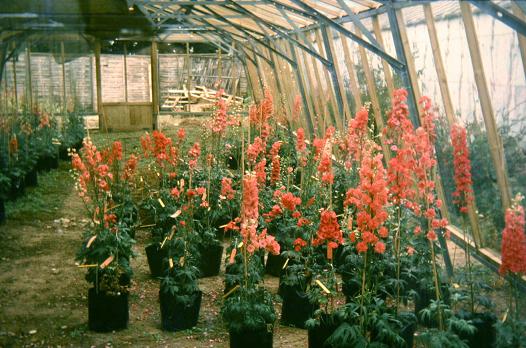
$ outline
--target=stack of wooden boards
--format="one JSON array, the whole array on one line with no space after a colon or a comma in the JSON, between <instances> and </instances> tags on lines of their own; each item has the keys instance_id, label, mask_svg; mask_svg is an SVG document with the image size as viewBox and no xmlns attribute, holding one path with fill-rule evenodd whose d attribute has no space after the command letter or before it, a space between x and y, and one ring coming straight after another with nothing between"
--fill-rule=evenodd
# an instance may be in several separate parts
<instances>
[{"instance_id":1,"label":"stack of wooden boards","mask_svg":"<svg viewBox=\"0 0 526 348\"><path fill-rule=\"evenodd\" d=\"M218 92L219 91L202 86L195 86L192 90L188 91L186 87L182 89L168 89L166 95L163 96L163 101L161 109L173 111L184 111L197 112L210 111L216 103L218 99ZM225 100L228 106L241 106L244 98L223 93L220 97Z\"/></svg>"}]
</instances>

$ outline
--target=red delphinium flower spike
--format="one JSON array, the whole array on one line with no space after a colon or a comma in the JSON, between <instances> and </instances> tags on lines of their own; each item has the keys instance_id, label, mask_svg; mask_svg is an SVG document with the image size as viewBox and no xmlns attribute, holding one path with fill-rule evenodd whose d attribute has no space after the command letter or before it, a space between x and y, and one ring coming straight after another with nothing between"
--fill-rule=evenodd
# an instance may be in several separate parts
<instances>
[{"instance_id":1,"label":"red delphinium flower spike","mask_svg":"<svg viewBox=\"0 0 526 348\"><path fill-rule=\"evenodd\" d=\"M393 92L392 101L392 105L391 112L389 113L386 127L383 132L386 134L388 139L394 141L395 143L399 143L401 138L404 133L408 133L413 131L414 127L409 119L409 109L407 103L406 104L408 92L404 89L398 89Z\"/></svg>"},{"instance_id":2,"label":"red delphinium flower spike","mask_svg":"<svg viewBox=\"0 0 526 348\"><path fill-rule=\"evenodd\" d=\"M227 127L227 105L225 100L221 98L221 95L218 91L218 100L216 103L217 108L212 117L211 128L212 132L220 135L224 133Z\"/></svg>"},{"instance_id":3,"label":"red delphinium flower spike","mask_svg":"<svg viewBox=\"0 0 526 348\"><path fill-rule=\"evenodd\" d=\"M453 149L454 176L456 189L453 193L454 203L458 205L460 212L467 213L469 204L473 201L472 181L471 170L471 164L469 156L469 150L467 140L466 129L460 125L456 124L451 127L451 138Z\"/></svg>"},{"instance_id":4,"label":"red delphinium flower spike","mask_svg":"<svg viewBox=\"0 0 526 348\"><path fill-rule=\"evenodd\" d=\"M302 99L300 95L296 95L294 99L293 107L293 111L292 116L293 116L293 120L299 120L300 115L301 111L301 105Z\"/></svg>"},{"instance_id":5,"label":"red delphinium flower spike","mask_svg":"<svg viewBox=\"0 0 526 348\"><path fill-rule=\"evenodd\" d=\"M280 160L280 156L277 156L277 155L273 157L272 160L271 165L272 163L272 169L270 179L271 184L274 184L280 180L281 166Z\"/></svg>"},{"instance_id":6,"label":"red delphinium flower spike","mask_svg":"<svg viewBox=\"0 0 526 348\"><path fill-rule=\"evenodd\" d=\"M292 212L295 211L297 206L301 204L301 198L299 197L294 196L294 194L290 192L288 192L282 195L281 196L281 202L282 206Z\"/></svg>"},{"instance_id":7,"label":"red delphinium flower spike","mask_svg":"<svg viewBox=\"0 0 526 348\"><path fill-rule=\"evenodd\" d=\"M264 142L260 137L256 137L253 142L253 143L248 146L247 149L247 159L250 163L251 162L255 163L259 155L264 151L266 146Z\"/></svg>"},{"instance_id":8,"label":"red delphinium flower spike","mask_svg":"<svg viewBox=\"0 0 526 348\"><path fill-rule=\"evenodd\" d=\"M252 175L246 175L243 179L243 185L242 210L242 222L246 223L251 220L257 222L259 214L259 193L257 184L257 180L256 176Z\"/></svg>"},{"instance_id":9,"label":"red delphinium flower spike","mask_svg":"<svg viewBox=\"0 0 526 348\"><path fill-rule=\"evenodd\" d=\"M197 166L198 159L201 153L201 148L199 143L197 142L195 142L191 149L188 151L189 161L189 166L191 169L195 169Z\"/></svg>"},{"instance_id":10,"label":"red delphinium flower spike","mask_svg":"<svg viewBox=\"0 0 526 348\"><path fill-rule=\"evenodd\" d=\"M334 243L337 245L331 244L334 249L338 244L342 244L343 240L343 233L338 222L336 213L331 210L322 210L320 217L320 222L316 237L313 242L313 245L320 245L324 243Z\"/></svg>"},{"instance_id":11,"label":"red delphinium flower spike","mask_svg":"<svg viewBox=\"0 0 526 348\"><path fill-rule=\"evenodd\" d=\"M305 136L304 129L302 128L298 128L296 132L296 150L301 153L305 151L306 149Z\"/></svg>"},{"instance_id":12,"label":"red delphinium flower spike","mask_svg":"<svg viewBox=\"0 0 526 348\"><path fill-rule=\"evenodd\" d=\"M266 173L265 169L266 163L266 159L264 158L259 162L257 163L255 167L255 171L257 179L257 181L260 186L264 186L266 183Z\"/></svg>"},{"instance_id":13,"label":"red delphinium flower spike","mask_svg":"<svg viewBox=\"0 0 526 348\"><path fill-rule=\"evenodd\" d=\"M362 107L356 114L354 118L349 121L347 134L346 139L346 147L349 154L351 158L357 161L360 161L362 148L365 142L368 137L368 121L369 117L368 108Z\"/></svg>"},{"instance_id":14,"label":"red delphinium flower spike","mask_svg":"<svg viewBox=\"0 0 526 348\"><path fill-rule=\"evenodd\" d=\"M359 184L356 188L352 188L347 191L344 206L354 205L356 208L356 224L361 236L361 241L373 246L377 243L379 239L377 235L384 238L388 232L382 227L388 217L386 210L388 192L387 187L386 176L381 154L372 155L368 150L363 155L359 174L360 178ZM361 244L360 248L362 252L367 250L366 245Z\"/></svg>"},{"instance_id":15,"label":"red delphinium flower spike","mask_svg":"<svg viewBox=\"0 0 526 348\"><path fill-rule=\"evenodd\" d=\"M422 126L428 134L430 142L434 146L436 140L435 121L436 116L433 110L432 102L430 98L426 96L422 96L419 101L419 104L422 110Z\"/></svg>"},{"instance_id":16,"label":"red delphinium flower spike","mask_svg":"<svg viewBox=\"0 0 526 348\"><path fill-rule=\"evenodd\" d=\"M523 197L519 194L514 198L511 208L508 208L505 215L505 227L502 233L501 256L502 261L499 270L500 275L505 275L509 272L525 275L526 273L526 246L525 223L525 212L521 202Z\"/></svg>"},{"instance_id":17,"label":"red delphinium flower spike","mask_svg":"<svg viewBox=\"0 0 526 348\"><path fill-rule=\"evenodd\" d=\"M221 199L223 199L232 200L235 196L236 191L232 189L232 179L230 178L224 177L222 178L221 187Z\"/></svg>"}]
</instances>

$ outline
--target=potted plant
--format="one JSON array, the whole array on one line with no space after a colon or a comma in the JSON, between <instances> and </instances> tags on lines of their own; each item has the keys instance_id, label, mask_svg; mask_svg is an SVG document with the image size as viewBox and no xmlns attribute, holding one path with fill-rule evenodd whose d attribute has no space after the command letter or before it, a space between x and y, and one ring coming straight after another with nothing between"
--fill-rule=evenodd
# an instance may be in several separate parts
<instances>
[{"instance_id":1,"label":"potted plant","mask_svg":"<svg viewBox=\"0 0 526 348\"><path fill-rule=\"evenodd\" d=\"M93 331L105 332L127 328L128 322L128 295L132 273L130 265L130 259L133 255L132 248L134 241L131 237L130 226L118 215L117 206L112 197L124 194L120 191L131 178L134 172L134 160L128 160L123 166L122 161L122 145L116 141L111 148L98 151L88 138L85 142L80 154L73 154L72 159L73 171L77 189L85 204L87 215L92 220L92 225L85 233L84 240L77 256L81 268L87 268L86 280L94 286L88 290L88 327Z\"/></svg>"},{"instance_id":2,"label":"potted plant","mask_svg":"<svg viewBox=\"0 0 526 348\"><path fill-rule=\"evenodd\" d=\"M496 346L499 348L524 347L526 340L526 320L524 317L524 311L519 308L521 297L518 288L520 277L526 274L526 246L525 223L525 213L524 208L521 204L523 196L518 193L512 202L512 206L507 209L505 216L505 227L502 233L501 252L501 265L498 272L503 276L506 276L509 284L509 288L508 307L504 318L496 324L497 333Z\"/></svg>"},{"instance_id":3,"label":"potted plant","mask_svg":"<svg viewBox=\"0 0 526 348\"><path fill-rule=\"evenodd\" d=\"M242 264L242 277L239 283L226 294L226 299L223 304L221 313L229 331L231 347L272 347L273 328L276 317L271 295L257 283L257 278L252 277L250 266L254 264L252 261L257 257L256 251L261 248L265 249L274 254L279 254L279 245L272 236L268 235L265 230L258 232L259 204L259 195L257 179L255 175L245 174L243 178L241 215L238 228L242 239L241 243L233 246L230 253L229 262L234 264L237 253L241 254Z\"/></svg>"},{"instance_id":4,"label":"potted plant","mask_svg":"<svg viewBox=\"0 0 526 348\"><path fill-rule=\"evenodd\" d=\"M181 168L179 162L180 150L185 138L185 132L182 127L177 134L177 140L174 144L170 138L160 131L156 130L151 135L147 133L140 139L143 152L142 156L146 162L145 170L140 177L140 185L147 194L141 205L142 220L147 221L152 228L152 242L145 249L150 270L152 277L159 277L164 274L163 261L166 257L166 250L162 248L163 242L171 231L174 221L171 216L176 209L176 202L179 196L179 192L176 186L180 183L184 184L185 179L179 172Z\"/></svg>"},{"instance_id":5,"label":"potted plant","mask_svg":"<svg viewBox=\"0 0 526 348\"><path fill-rule=\"evenodd\" d=\"M198 237L193 219L193 210L196 203L193 193L194 189L189 189L183 196L188 197L188 201L182 205L181 209L173 215L178 222L173 228L165 243L166 247L165 275L162 279L159 293L162 325L163 330L175 331L188 329L196 325L198 320L202 296L197 283L199 271L196 265L198 252L196 244Z\"/></svg>"}]
</instances>

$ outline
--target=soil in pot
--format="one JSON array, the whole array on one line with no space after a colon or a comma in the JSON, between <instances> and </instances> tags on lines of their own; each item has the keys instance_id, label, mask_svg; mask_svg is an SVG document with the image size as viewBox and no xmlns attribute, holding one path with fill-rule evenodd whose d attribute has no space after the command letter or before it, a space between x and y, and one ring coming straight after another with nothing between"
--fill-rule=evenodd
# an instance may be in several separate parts
<instances>
[{"instance_id":1,"label":"soil in pot","mask_svg":"<svg viewBox=\"0 0 526 348\"><path fill-rule=\"evenodd\" d=\"M253 330L231 331L229 332L230 340L230 348L273 348L273 332L271 331L269 332L265 326L259 330Z\"/></svg>"},{"instance_id":2,"label":"soil in pot","mask_svg":"<svg viewBox=\"0 0 526 348\"><path fill-rule=\"evenodd\" d=\"M95 288L90 288L88 294L88 325L90 330L98 332L110 332L115 330L119 330L127 328L129 319L128 293L122 293L119 295L112 295L101 292L97 293Z\"/></svg>"},{"instance_id":3,"label":"soil in pot","mask_svg":"<svg viewBox=\"0 0 526 348\"><path fill-rule=\"evenodd\" d=\"M279 277L286 261L286 260L283 256L279 255L274 255L269 253L267 259L265 267L265 273L274 276Z\"/></svg>"},{"instance_id":4,"label":"soil in pot","mask_svg":"<svg viewBox=\"0 0 526 348\"><path fill-rule=\"evenodd\" d=\"M475 332L471 334L460 332L456 332L461 339L467 342L469 347L474 348L490 348L495 346L496 338L496 330L494 325L496 324L497 318L492 312L474 313L462 310L455 315L462 319L471 321L472 324L475 328Z\"/></svg>"},{"instance_id":5,"label":"soil in pot","mask_svg":"<svg viewBox=\"0 0 526 348\"><path fill-rule=\"evenodd\" d=\"M338 327L339 323L335 321L334 317L327 315L322 315L320 322L320 325L317 326L308 330L308 348L323 348L327 340L334 332Z\"/></svg>"},{"instance_id":6,"label":"soil in pot","mask_svg":"<svg viewBox=\"0 0 526 348\"><path fill-rule=\"evenodd\" d=\"M219 274L222 258L224 247L220 244L214 244L200 247L200 259L199 264L200 276L201 278L205 277L216 276Z\"/></svg>"},{"instance_id":7,"label":"soil in pot","mask_svg":"<svg viewBox=\"0 0 526 348\"><path fill-rule=\"evenodd\" d=\"M168 331L176 331L189 329L196 326L199 316L202 297L202 292L198 291L191 295L190 296L190 301L186 303L181 302L178 297L166 292L161 289L159 293L161 314L161 321L162 329Z\"/></svg>"},{"instance_id":8,"label":"soil in pot","mask_svg":"<svg viewBox=\"0 0 526 348\"><path fill-rule=\"evenodd\" d=\"M281 295L283 299L281 323L300 328L305 328L305 322L313 316L316 306L311 304L305 291L298 286L288 286L284 284L280 284L281 291Z\"/></svg>"},{"instance_id":9,"label":"soil in pot","mask_svg":"<svg viewBox=\"0 0 526 348\"><path fill-rule=\"evenodd\" d=\"M34 187L38 185L38 176L36 168L34 168L26 174L25 179L25 183L26 187Z\"/></svg>"},{"instance_id":10,"label":"soil in pot","mask_svg":"<svg viewBox=\"0 0 526 348\"><path fill-rule=\"evenodd\" d=\"M152 277L160 277L164 275L165 266L164 265L164 260L166 257L166 250L159 248L159 243L153 243L145 248L148 263L150 271Z\"/></svg>"}]
</instances>

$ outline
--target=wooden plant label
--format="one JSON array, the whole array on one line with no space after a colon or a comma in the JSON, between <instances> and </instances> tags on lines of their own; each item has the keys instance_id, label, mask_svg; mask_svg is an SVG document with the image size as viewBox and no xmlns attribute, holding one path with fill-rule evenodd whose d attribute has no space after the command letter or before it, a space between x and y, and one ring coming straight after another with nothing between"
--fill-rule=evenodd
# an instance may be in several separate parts
<instances>
[{"instance_id":1,"label":"wooden plant label","mask_svg":"<svg viewBox=\"0 0 526 348\"><path fill-rule=\"evenodd\" d=\"M158 201L162 208L166 207L165 206L165 205L161 198L159 198Z\"/></svg>"},{"instance_id":2,"label":"wooden plant label","mask_svg":"<svg viewBox=\"0 0 526 348\"><path fill-rule=\"evenodd\" d=\"M329 289L319 280L315 280L316 284L327 294L330 294L331 293Z\"/></svg>"}]
</instances>

